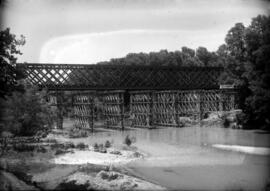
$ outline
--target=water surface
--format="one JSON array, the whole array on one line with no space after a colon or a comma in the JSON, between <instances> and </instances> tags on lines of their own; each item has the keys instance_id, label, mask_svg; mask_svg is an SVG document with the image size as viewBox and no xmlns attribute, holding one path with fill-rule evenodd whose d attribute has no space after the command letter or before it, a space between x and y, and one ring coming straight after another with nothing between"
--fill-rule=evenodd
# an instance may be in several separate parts
<instances>
[{"instance_id":1,"label":"water surface","mask_svg":"<svg viewBox=\"0 0 270 191\"><path fill-rule=\"evenodd\" d=\"M134 129L123 131L98 132L87 138L89 144L96 142L105 142L105 140L110 140L114 142L114 145L121 145L126 135L137 138L134 146L147 155L144 159L129 163L127 166L133 173L140 177L152 182L157 183L170 189L185 190L263 190L269 180L268 165L269 167L269 156L263 156L223 150L211 147L213 144L236 145L258 147L270 147L269 134L248 130L244 130L228 129L216 127L205 127L193 126L195 127L177 128L141 129Z\"/></svg>"}]
</instances>

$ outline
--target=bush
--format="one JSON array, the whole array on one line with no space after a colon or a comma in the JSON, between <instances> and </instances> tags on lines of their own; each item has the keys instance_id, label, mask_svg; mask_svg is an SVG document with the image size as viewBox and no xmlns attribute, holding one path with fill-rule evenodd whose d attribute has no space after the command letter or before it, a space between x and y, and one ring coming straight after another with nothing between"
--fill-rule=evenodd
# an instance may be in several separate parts
<instances>
[{"instance_id":1,"label":"bush","mask_svg":"<svg viewBox=\"0 0 270 191\"><path fill-rule=\"evenodd\" d=\"M65 148L66 149L75 148L75 147L74 143L70 142L67 142L64 144Z\"/></svg>"},{"instance_id":2,"label":"bush","mask_svg":"<svg viewBox=\"0 0 270 191\"><path fill-rule=\"evenodd\" d=\"M59 155L69 153L69 151L61 150L63 149L58 149L57 151L56 149L55 155Z\"/></svg>"},{"instance_id":3,"label":"bush","mask_svg":"<svg viewBox=\"0 0 270 191\"><path fill-rule=\"evenodd\" d=\"M115 150L116 151L112 150L114 151L110 151L110 154L118 155L122 155L123 154L119 151Z\"/></svg>"},{"instance_id":4,"label":"bush","mask_svg":"<svg viewBox=\"0 0 270 191\"><path fill-rule=\"evenodd\" d=\"M106 140L105 144L105 148L110 148L111 146L111 142L107 140Z\"/></svg>"},{"instance_id":5,"label":"bush","mask_svg":"<svg viewBox=\"0 0 270 191\"><path fill-rule=\"evenodd\" d=\"M102 144L99 144L99 146L96 142L93 147L95 152L107 153L106 147Z\"/></svg>"},{"instance_id":6,"label":"bush","mask_svg":"<svg viewBox=\"0 0 270 191\"><path fill-rule=\"evenodd\" d=\"M127 135L124 140L124 144L127 144L125 145L130 146L132 144L132 140L130 139L129 135Z\"/></svg>"},{"instance_id":7,"label":"bush","mask_svg":"<svg viewBox=\"0 0 270 191\"><path fill-rule=\"evenodd\" d=\"M88 148L88 145L87 145L83 143L79 143L76 145L76 149L77 148L81 150L85 150L84 149Z\"/></svg>"},{"instance_id":8,"label":"bush","mask_svg":"<svg viewBox=\"0 0 270 191\"><path fill-rule=\"evenodd\" d=\"M238 113L240 114L236 114L236 121L237 125L241 125L241 126L247 123L247 116L243 113Z\"/></svg>"},{"instance_id":9,"label":"bush","mask_svg":"<svg viewBox=\"0 0 270 191\"><path fill-rule=\"evenodd\" d=\"M99 151L99 147L97 143L95 143L93 147L95 152L98 152Z\"/></svg>"},{"instance_id":10,"label":"bush","mask_svg":"<svg viewBox=\"0 0 270 191\"><path fill-rule=\"evenodd\" d=\"M102 171L96 176L99 176L101 179L110 181L115 180L119 178L121 178L124 176L114 172L110 172Z\"/></svg>"},{"instance_id":11,"label":"bush","mask_svg":"<svg viewBox=\"0 0 270 191\"><path fill-rule=\"evenodd\" d=\"M3 129L11 132L15 135L26 136L32 136L41 131L46 132L51 129L56 118L55 112L46 101L47 92L43 91L38 91L38 88L33 86L24 84L25 92L15 92L9 97L7 99L4 104L4 117L3 117L5 125L5 129Z\"/></svg>"},{"instance_id":12,"label":"bush","mask_svg":"<svg viewBox=\"0 0 270 191\"><path fill-rule=\"evenodd\" d=\"M58 143L50 145L51 149L65 149L65 145L61 143Z\"/></svg>"},{"instance_id":13,"label":"bush","mask_svg":"<svg viewBox=\"0 0 270 191\"><path fill-rule=\"evenodd\" d=\"M209 118L210 114L210 112L206 112L205 114L204 112L203 119L205 119Z\"/></svg>"},{"instance_id":14,"label":"bush","mask_svg":"<svg viewBox=\"0 0 270 191\"><path fill-rule=\"evenodd\" d=\"M230 125L230 120L226 118L225 118L223 122L223 126L226 128L228 128Z\"/></svg>"}]
</instances>

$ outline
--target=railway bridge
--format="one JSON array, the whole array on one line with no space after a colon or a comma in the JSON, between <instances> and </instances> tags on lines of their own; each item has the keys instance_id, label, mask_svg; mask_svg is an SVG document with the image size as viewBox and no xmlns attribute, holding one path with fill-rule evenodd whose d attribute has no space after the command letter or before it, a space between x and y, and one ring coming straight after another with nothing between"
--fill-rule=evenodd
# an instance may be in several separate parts
<instances>
[{"instance_id":1,"label":"railway bridge","mask_svg":"<svg viewBox=\"0 0 270 191\"><path fill-rule=\"evenodd\" d=\"M57 106L58 119L57 124L58 128L62 128L63 124L63 109L65 106L65 97L71 98L71 103L69 106L73 108L73 116L76 126L85 127L94 130L96 116L101 115L104 122L104 126L110 128L125 129L125 118L130 118L132 127L151 128L159 126L172 126L177 127L181 125L179 119L182 117L189 117L195 120L200 120L206 112L230 110L236 108L236 91L232 89L220 89L220 85L218 80L223 70L221 67L199 67L161 66L121 65L101 65L61 64L32 64L18 64L17 68L21 69L29 82L42 88L46 88L50 93L50 101Z\"/></svg>"}]
</instances>

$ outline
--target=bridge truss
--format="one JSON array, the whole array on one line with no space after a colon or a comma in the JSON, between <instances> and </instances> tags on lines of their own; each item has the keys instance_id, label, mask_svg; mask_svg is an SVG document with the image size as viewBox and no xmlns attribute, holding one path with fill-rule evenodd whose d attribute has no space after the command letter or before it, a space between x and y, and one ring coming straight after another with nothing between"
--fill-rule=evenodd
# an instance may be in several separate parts
<instances>
[{"instance_id":1,"label":"bridge truss","mask_svg":"<svg viewBox=\"0 0 270 191\"><path fill-rule=\"evenodd\" d=\"M47 88L50 90L176 90L213 89L218 89L219 87L218 79L223 68L218 67L189 67L167 66L136 66L114 65L88 65L66 64L18 64L17 67L23 70L27 78L32 84Z\"/></svg>"},{"instance_id":2,"label":"bridge truss","mask_svg":"<svg viewBox=\"0 0 270 191\"><path fill-rule=\"evenodd\" d=\"M188 117L199 121L205 113L212 111L230 110L236 108L236 95L234 90L220 90L218 79L222 71L221 67L188 67L166 66L136 66L114 65L98 65L54 64L18 64L17 67L23 71L28 81L42 88L47 88L51 93L52 102L58 107L58 119L57 126L61 129L63 122L63 92L68 91L73 91L70 95L72 98L73 116L75 120L75 126L86 127L94 130L94 121L97 115L95 98L98 98L102 103L102 114L104 121L104 126L111 128L125 129L125 119L132 121L128 126L147 128L153 128L157 126L168 126L181 127L181 117ZM125 100L124 98L127 91L129 95L129 101ZM125 109L127 101L129 110Z\"/></svg>"}]
</instances>

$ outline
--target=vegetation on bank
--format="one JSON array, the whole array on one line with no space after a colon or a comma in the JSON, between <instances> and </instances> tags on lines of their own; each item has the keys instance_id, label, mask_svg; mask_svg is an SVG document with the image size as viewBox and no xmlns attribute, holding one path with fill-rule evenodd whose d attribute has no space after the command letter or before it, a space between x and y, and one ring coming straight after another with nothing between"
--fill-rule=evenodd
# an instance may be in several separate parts
<instances>
[{"instance_id":1,"label":"vegetation on bank","mask_svg":"<svg viewBox=\"0 0 270 191\"><path fill-rule=\"evenodd\" d=\"M53 124L56 119L56 108L51 106L46 100L47 95L46 91L40 91L35 87L34 87L25 83L23 84L24 90L23 92L14 91L11 96L7 97L4 103L4 107L5 109L3 115L3 121L4 123L2 131L6 131L10 132L14 135L23 136L32 136L37 134L41 135L47 132L52 128Z\"/></svg>"},{"instance_id":2,"label":"vegetation on bank","mask_svg":"<svg viewBox=\"0 0 270 191\"><path fill-rule=\"evenodd\" d=\"M269 130L270 124L270 102L270 62L270 16L259 15L255 18L253 18L250 25L246 27L241 23L236 23L228 32L225 38L225 43L220 46L217 51L213 52L209 51L204 47L200 47L195 50L183 46L181 50L170 52L166 50L162 50L158 52L142 53L130 53L126 57L113 59L107 62L101 62L97 64L139 65L170 66L168 65L187 66L221 66L226 69L220 79L220 84L232 84L239 89L240 98L239 103L245 115L240 118L243 128L263 128ZM0 32L1 47L0 48L1 52L0 62L1 60L0 92L2 109L1 124L4 120L6 125L1 125L1 133L6 127L17 135L34 135L40 130L46 130L52 127L53 116L54 112L49 109L49 105L43 100L46 96L46 92L40 91L33 87L19 85L18 80L23 77L20 72L14 66L16 63L16 56L22 54L17 48L24 44L25 40L22 35L18 40L15 35L11 34L9 29ZM4 112L7 116L3 117Z\"/></svg>"}]
</instances>

